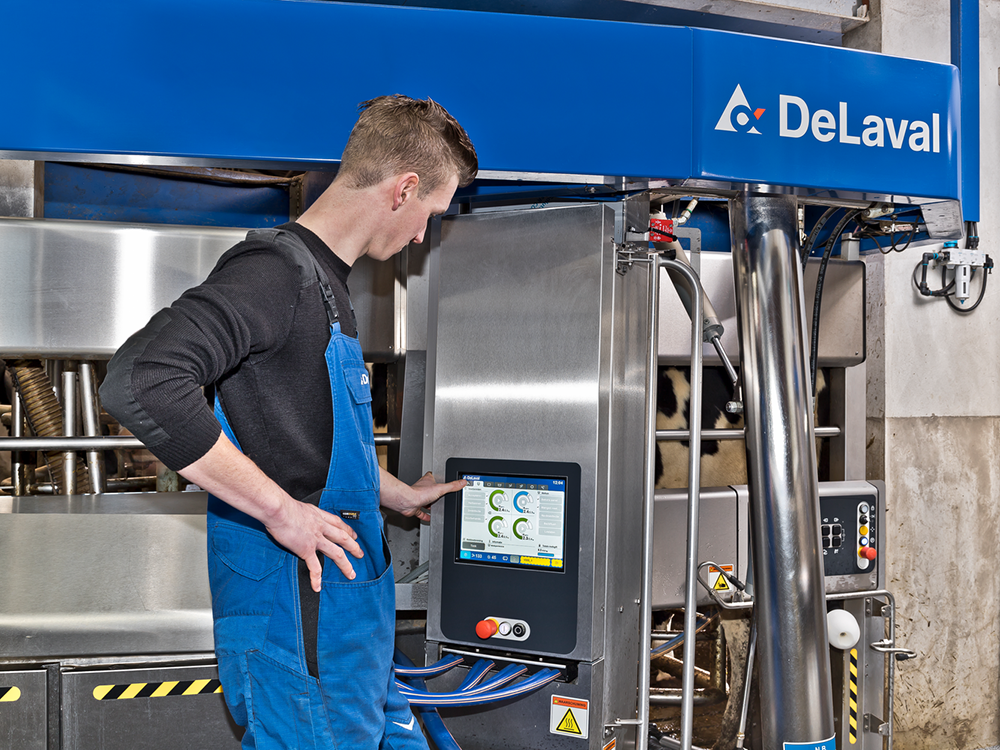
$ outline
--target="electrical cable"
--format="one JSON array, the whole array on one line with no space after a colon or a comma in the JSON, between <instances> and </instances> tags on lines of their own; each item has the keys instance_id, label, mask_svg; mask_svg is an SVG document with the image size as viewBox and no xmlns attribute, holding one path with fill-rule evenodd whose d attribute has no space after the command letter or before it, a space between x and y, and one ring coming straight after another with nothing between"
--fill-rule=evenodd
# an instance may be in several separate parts
<instances>
[{"instance_id":1,"label":"electrical cable","mask_svg":"<svg viewBox=\"0 0 1000 750\"><path fill-rule=\"evenodd\" d=\"M490 680L480 685L463 690L448 693L432 694L413 689L404 682L397 680L397 684L402 692L420 697L455 696L474 696L483 694L502 687L525 673L527 669L526 665L509 664Z\"/></svg>"},{"instance_id":2,"label":"electrical cable","mask_svg":"<svg viewBox=\"0 0 1000 750\"><path fill-rule=\"evenodd\" d=\"M895 238L893 237L891 246L888 251L883 251L879 248L883 254L887 254L890 252L903 252L910 246L917 232L917 224L913 223L905 244L901 248L897 246Z\"/></svg>"},{"instance_id":3,"label":"electrical cable","mask_svg":"<svg viewBox=\"0 0 1000 750\"><path fill-rule=\"evenodd\" d=\"M458 690L461 692L470 690L478 685L486 675L496 664L491 660L479 659L461 684Z\"/></svg>"},{"instance_id":4,"label":"electrical cable","mask_svg":"<svg viewBox=\"0 0 1000 750\"><path fill-rule=\"evenodd\" d=\"M821 306L825 275L835 243L839 240L841 233L851 221L855 220L861 213L862 209L855 209L847 213L836 226L827 241L818 273L814 300L810 356L810 369L812 380L812 392L814 397L816 396L818 349Z\"/></svg>"},{"instance_id":5,"label":"electrical cable","mask_svg":"<svg viewBox=\"0 0 1000 750\"><path fill-rule=\"evenodd\" d=\"M839 210L839 207L831 207L824 212L814 225L809 235L800 252L800 261L803 267L811 252L813 244L822 228L835 212Z\"/></svg>"},{"instance_id":6,"label":"electrical cable","mask_svg":"<svg viewBox=\"0 0 1000 750\"><path fill-rule=\"evenodd\" d=\"M397 676L411 677L434 677L443 674L464 661L462 657L458 655L451 655L440 660L434 664L424 667L411 667L395 665L395 671Z\"/></svg>"},{"instance_id":7,"label":"electrical cable","mask_svg":"<svg viewBox=\"0 0 1000 750\"><path fill-rule=\"evenodd\" d=\"M537 690L558 678L560 674L558 670L546 668L539 671L525 680L510 687L483 693L478 693L474 691L450 693L429 693L408 689L400 691L412 705L423 706L457 706L466 707L507 700L518 697Z\"/></svg>"},{"instance_id":8,"label":"electrical cable","mask_svg":"<svg viewBox=\"0 0 1000 750\"><path fill-rule=\"evenodd\" d=\"M454 737L446 727L437 710L432 707L416 706L417 710L420 714L423 726L437 750L462 750ZM397 648L395 651L394 660L397 670L401 667L405 668L415 668L415 666L404 653ZM417 687L422 689L426 687L424 680L420 678L414 678L413 682Z\"/></svg>"}]
</instances>

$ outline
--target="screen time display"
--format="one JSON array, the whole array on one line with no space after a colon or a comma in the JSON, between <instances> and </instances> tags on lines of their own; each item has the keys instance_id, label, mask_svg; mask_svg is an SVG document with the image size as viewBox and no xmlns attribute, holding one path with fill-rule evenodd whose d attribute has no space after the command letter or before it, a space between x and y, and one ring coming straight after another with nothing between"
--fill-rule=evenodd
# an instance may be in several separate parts
<instances>
[{"instance_id":1,"label":"screen time display","mask_svg":"<svg viewBox=\"0 0 1000 750\"><path fill-rule=\"evenodd\" d=\"M548 569L562 572L564 564L564 552L566 501L566 478L511 477L462 474L468 484L462 491L461 500L458 547L459 561Z\"/></svg>"}]
</instances>

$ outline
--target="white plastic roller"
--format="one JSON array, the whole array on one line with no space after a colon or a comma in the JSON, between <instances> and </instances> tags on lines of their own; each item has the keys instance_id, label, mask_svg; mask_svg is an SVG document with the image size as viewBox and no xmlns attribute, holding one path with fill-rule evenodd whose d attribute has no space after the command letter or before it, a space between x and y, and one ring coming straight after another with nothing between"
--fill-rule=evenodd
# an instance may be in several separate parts
<instances>
[{"instance_id":1,"label":"white plastic roller","mask_svg":"<svg viewBox=\"0 0 1000 750\"><path fill-rule=\"evenodd\" d=\"M855 617L848 611L841 609L832 609L827 614L828 636L830 645L838 649L844 650L852 648L856 645L860 637L860 627Z\"/></svg>"}]
</instances>

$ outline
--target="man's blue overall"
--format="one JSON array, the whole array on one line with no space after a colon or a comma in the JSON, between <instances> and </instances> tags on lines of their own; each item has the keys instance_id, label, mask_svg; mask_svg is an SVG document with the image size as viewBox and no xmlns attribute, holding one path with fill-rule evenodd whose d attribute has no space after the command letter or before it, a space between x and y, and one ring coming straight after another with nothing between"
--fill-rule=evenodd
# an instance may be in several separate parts
<instances>
[{"instance_id":1,"label":"man's blue overall","mask_svg":"<svg viewBox=\"0 0 1000 750\"><path fill-rule=\"evenodd\" d=\"M236 722L247 728L241 746L258 750L319 748L345 750L428 750L426 742L407 702L395 687L392 660L395 625L394 581L389 551L382 532L379 470L373 437L370 383L358 340L341 333L336 306L326 277L298 237L277 229L251 233L273 240L319 276L332 335L325 353L333 402L333 446L325 488L304 500L340 517L355 530L364 558L349 557L357 576L349 582L332 562L323 560L322 590L318 596L318 622L307 623L304 637L300 584L307 589L309 578L301 573L299 558L278 545L259 522L211 495L208 510L208 563L213 606L215 647L225 699ZM240 448L218 399L215 412L228 438ZM309 643L315 643L315 654L305 653Z\"/></svg>"}]
</instances>

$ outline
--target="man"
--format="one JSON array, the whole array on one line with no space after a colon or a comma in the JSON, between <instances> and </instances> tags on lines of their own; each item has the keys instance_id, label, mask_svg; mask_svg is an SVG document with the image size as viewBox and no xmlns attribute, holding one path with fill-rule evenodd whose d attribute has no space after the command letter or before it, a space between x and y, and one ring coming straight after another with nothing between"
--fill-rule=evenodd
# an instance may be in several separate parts
<instances>
[{"instance_id":1,"label":"man","mask_svg":"<svg viewBox=\"0 0 1000 750\"><path fill-rule=\"evenodd\" d=\"M222 257L206 281L157 314L116 353L101 391L104 406L171 468L210 493L207 525L216 653L224 693L234 719L246 728L244 748L331 748L408 750L427 747L406 701L395 690L391 665L395 617L392 566L382 533L380 507L427 520L426 506L465 483L437 484L429 473L410 488L378 467L372 431L371 396L346 283L351 264L364 255L383 261L423 237L429 218L447 211L457 186L471 183L479 169L475 151L463 128L437 103L393 95L363 103L335 181L297 221L272 230L254 231ZM214 384L214 411L201 389Z\"/></svg>"}]
</instances>

